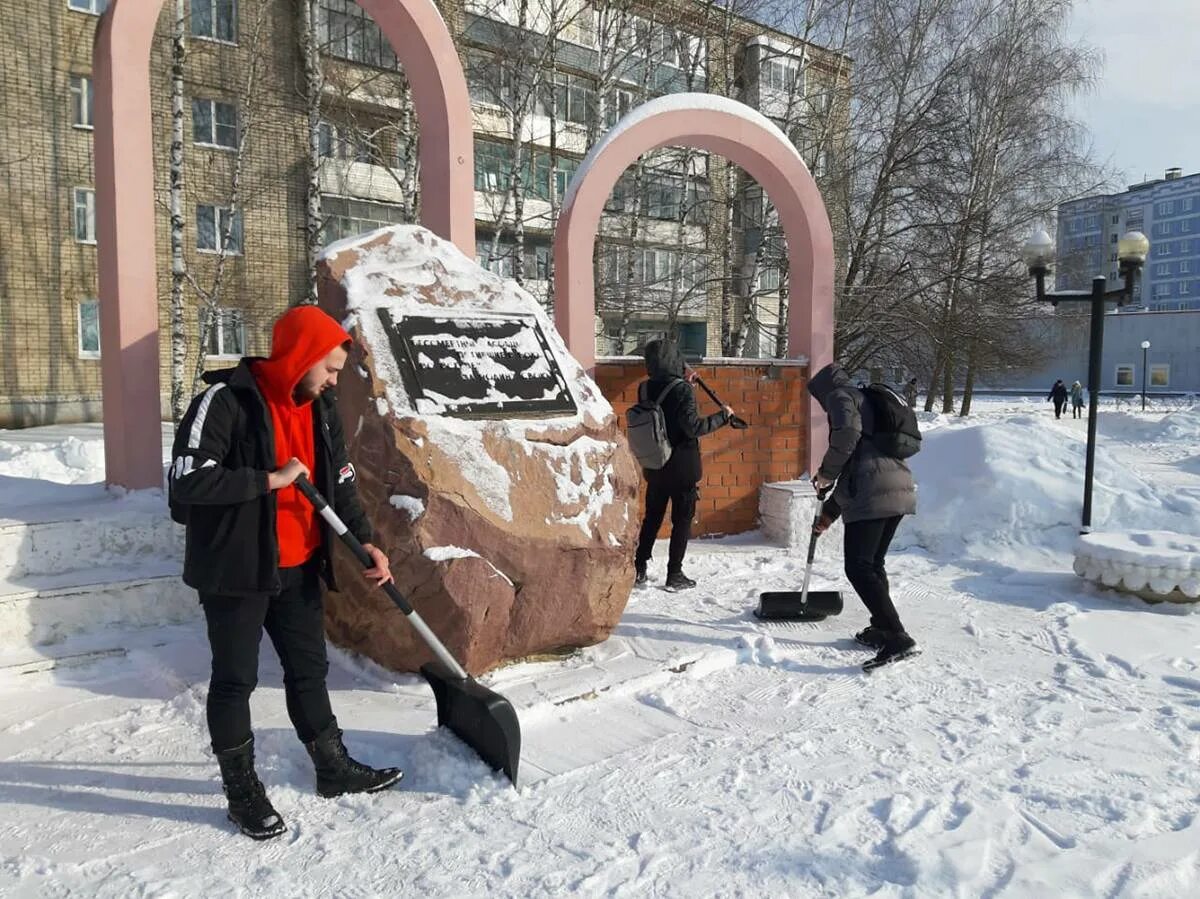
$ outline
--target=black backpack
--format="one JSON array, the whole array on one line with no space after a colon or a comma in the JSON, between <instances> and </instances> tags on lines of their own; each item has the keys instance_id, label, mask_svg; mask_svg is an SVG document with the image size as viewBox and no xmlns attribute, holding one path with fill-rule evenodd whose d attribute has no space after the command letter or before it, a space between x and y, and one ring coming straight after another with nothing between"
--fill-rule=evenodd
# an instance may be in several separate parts
<instances>
[{"instance_id":1,"label":"black backpack","mask_svg":"<svg viewBox=\"0 0 1200 899\"><path fill-rule=\"evenodd\" d=\"M661 404L668 394L685 381L677 377L661 391L656 399L650 400L648 393L649 382L641 382L638 391L638 402L626 412L627 436L630 448L643 469L657 470L662 469L670 459L673 449L668 439L665 419Z\"/></svg>"},{"instance_id":2,"label":"black backpack","mask_svg":"<svg viewBox=\"0 0 1200 899\"><path fill-rule=\"evenodd\" d=\"M862 389L865 402L870 404L873 415L874 426L870 434L864 433L881 453L890 457L903 460L915 455L921 448L921 435L914 410L895 392L883 384L872 384Z\"/></svg>"}]
</instances>

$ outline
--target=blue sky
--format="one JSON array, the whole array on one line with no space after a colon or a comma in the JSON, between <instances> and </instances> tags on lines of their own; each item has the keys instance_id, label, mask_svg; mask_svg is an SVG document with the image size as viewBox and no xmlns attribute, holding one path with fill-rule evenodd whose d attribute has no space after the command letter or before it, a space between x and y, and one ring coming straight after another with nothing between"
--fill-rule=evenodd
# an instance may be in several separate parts
<instances>
[{"instance_id":1,"label":"blue sky","mask_svg":"<svg viewBox=\"0 0 1200 899\"><path fill-rule=\"evenodd\" d=\"M1200 0L1079 0L1071 25L1072 34L1105 52L1104 72L1094 92L1078 102L1078 115L1091 129L1098 158L1108 161L1123 173L1122 185L1162 176L1168 167L1180 166L1186 175L1200 171Z\"/></svg>"}]
</instances>

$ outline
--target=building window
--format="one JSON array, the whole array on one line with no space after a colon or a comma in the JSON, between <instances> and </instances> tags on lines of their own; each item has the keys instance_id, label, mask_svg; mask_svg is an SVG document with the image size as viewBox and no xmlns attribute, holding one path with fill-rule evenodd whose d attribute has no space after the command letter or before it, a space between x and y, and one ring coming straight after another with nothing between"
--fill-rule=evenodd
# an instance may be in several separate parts
<instances>
[{"instance_id":1,"label":"building window","mask_svg":"<svg viewBox=\"0 0 1200 899\"><path fill-rule=\"evenodd\" d=\"M405 223L404 211L402 207L393 205L338 197L327 196L322 198L322 212L325 217L323 239L327 243L355 236L384 227Z\"/></svg>"},{"instance_id":2,"label":"building window","mask_svg":"<svg viewBox=\"0 0 1200 899\"><path fill-rule=\"evenodd\" d=\"M228 233L224 246L226 254L241 255L243 251L243 239L241 215L228 208L211 205L197 205L197 249L203 252L219 252L222 238Z\"/></svg>"},{"instance_id":3,"label":"building window","mask_svg":"<svg viewBox=\"0 0 1200 899\"><path fill-rule=\"evenodd\" d=\"M492 141L476 141L475 146L475 189L480 191L499 192L507 191L510 187L511 172L513 167L511 145Z\"/></svg>"},{"instance_id":4,"label":"building window","mask_svg":"<svg viewBox=\"0 0 1200 899\"><path fill-rule=\"evenodd\" d=\"M200 328L205 340L205 349L207 357L239 358L245 354L245 332L243 312L237 309L218 308L204 308L200 309Z\"/></svg>"},{"instance_id":5,"label":"building window","mask_svg":"<svg viewBox=\"0 0 1200 899\"><path fill-rule=\"evenodd\" d=\"M473 101L503 108L507 108L511 103L513 95L512 84L512 68L494 54L471 50L467 57L467 74L469 94Z\"/></svg>"},{"instance_id":6,"label":"building window","mask_svg":"<svg viewBox=\"0 0 1200 899\"><path fill-rule=\"evenodd\" d=\"M1183 219L1180 223L1180 229L1182 233L1187 233L1191 231L1191 219Z\"/></svg>"},{"instance_id":7,"label":"building window","mask_svg":"<svg viewBox=\"0 0 1200 899\"><path fill-rule=\"evenodd\" d=\"M70 9L96 15L102 14L106 9L108 4L108 0L68 0L68 5Z\"/></svg>"},{"instance_id":8,"label":"building window","mask_svg":"<svg viewBox=\"0 0 1200 899\"><path fill-rule=\"evenodd\" d=\"M1193 208L1193 198L1188 197L1181 200L1182 206L1182 210L1185 212L1190 212Z\"/></svg>"},{"instance_id":9,"label":"building window","mask_svg":"<svg viewBox=\"0 0 1200 899\"><path fill-rule=\"evenodd\" d=\"M1164 298L1170 295L1170 285L1166 284L1155 284L1153 294L1155 298Z\"/></svg>"},{"instance_id":10,"label":"building window","mask_svg":"<svg viewBox=\"0 0 1200 899\"><path fill-rule=\"evenodd\" d=\"M237 0L191 0L191 34L196 37L232 43L236 43L237 15Z\"/></svg>"},{"instance_id":11,"label":"building window","mask_svg":"<svg viewBox=\"0 0 1200 899\"><path fill-rule=\"evenodd\" d=\"M1162 201L1159 205L1158 215L1170 215L1174 213L1174 201Z\"/></svg>"},{"instance_id":12,"label":"building window","mask_svg":"<svg viewBox=\"0 0 1200 899\"><path fill-rule=\"evenodd\" d=\"M1149 380L1150 386L1157 387L1165 387L1169 386L1169 364L1161 363L1163 364L1152 364L1149 368Z\"/></svg>"},{"instance_id":13,"label":"building window","mask_svg":"<svg viewBox=\"0 0 1200 899\"><path fill-rule=\"evenodd\" d=\"M1111 223L1115 225L1119 223L1119 214L1113 214L1111 218Z\"/></svg>"},{"instance_id":14,"label":"building window","mask_svg":"<svg viewBox=\"0 0 1200 899\"><path fill-rule=\"evenodd\" d=\"M1191 281L1181 281L1179 284L1179 295L1186 295L1190 293L1190 289Z\"/></svg>"},{"instance_id":15,"label":"building window","mask_svg":"<svg viewBox=\"0 0 1200 899\"><path fill-rule=\"evenodd\" d=\"M93 113L93 86L92 79L87 76L71 75L70 80L70 88L72 108L72 123L74 127L88 129L92 129L94 124Z\"/></svg>"},{"instance_id":16,"label":"building window","mask_svg":"<svg viewBox=\"0 0 1200 899\"><path fill-rule=\"evenodd\" d=\"M1187 260L1181 260L1178 265L1178 274L1185 274L1190 273L1190 262Z\"/></svg>"},{"instance_id":17,"label":"building window","mask_svg":"<svg viewBox=\"0 0 1200 899\"><path fill-rule=\"evenodd\" d=\"M397 69L398 65L394 52L376 24L354 0L321 0L318 12L318 38L323 52L335 57L383 69Z\"/></svg>"},{"instance_id":18,"label":"building window","mask_svg":"<svg viewBox=\"0 0 1200 899\"><path fill-rule=\"evenodd\" d=\"M566 73L556 73L553 82L553 98L550 92L550 84L544 84L539 91L535 105L535 113L550 117L552 110L559 120L585 125L589 122L596 105L596 93L594 85L590 79Z\"/></svg>"},{"instance_id":19,"label":"building window","mask_svg":"<svg viewBox=\"0 0 1200 899\"><path fill-rule=\"evenodd\" d=\"M99 304L95 299L81 301L78 305L78 335L79 357L84 358L99 358L100 350Z\"/></svg>"},{"instance_id":20,"label":"building window","mask_svg":"<svg viewBox=\"0 0 1200 899\"><path fill-rule=\"evenodd\" d=\"M1172 255L1172 246L1171 242L1167 241L1158 244L1159 255L1164 256Z\"/></svg>"},{"instance_id":21,"label":"building window","mask_svg":"<svg viewBox=\"0 0 1200 899\"><path fill-rule=\"evenodd\" d=\"M238 142L238 125L237 108L234 104L221 102L215 100L198 98L192 100L193 130L194 144L229 149L236 149Z\"/></svg>"},{"instance_id":22,"label":"building window","mask_svg":"<svg viewBox=\"0 0 1200 899\"><path fill-rule=\"evenodd\" d=\"M1131 364L1121 364L1116 366L1116 386L1121 387L1132 387L1134 383L1134 366Z\"/></svg>"},{"instance_id":23,"label":"building window","mask_svg":"<svg viewBox=\"0 0 1200 899\"><path fill-rule=\"evenodd\" d=\"M771 58L760 61L760 83L762 87L779 92L790 94L796 90L798 84L802 85L799 66L797 62L793 60L776 58Z\"/></svg>"},{"instance_id":24,"label":"building window","mask_svg":"<svg viewBox=\"0 0 1200 899\"><path fill-rule=\"evenodd\" d=\"M369 134L349 126L340 126L324 121L319 124L318 131L319 155L323 158L330 158L367 163L381 163L383 157Z\"/></svg>"},{"instance_id":25,"label":"building window","mask_svg":"<svg viewBox=\"0 0 1200 899\"><path fill-rule=\"evenodd\" d=\"M625 116L634 105L634 94L630 91L622 89L616 89L609 95L605 106L604 117L605 126L611 128L621 118Z\"/></svg>"},{"instance_id":26,"label":"building window","mask_svg":"<svg viewBox=\"0 0 1200 899\"><path fill-rule=\"evenodd\" d=\"M780 271L777 267L771 266L765 266L760 268L758 275L758 284L759 290L767 292L777 292L780 285Z\"/></svg>"},{"instance_id":27,"label":"building window","mask_svg":"<svg viewBox=\"0 0 1200 899\"><path fill-rule=\"evenodd\" d=\"M73 208L74 228L75 240L81 243L94 244L96 240L95 215L95 191L90 188L75 188L73 192L74 199Z\"/></svg>"},{"instance_id":28,"label":"building window","mask_svg":"<svg viewBox=\"0 0 1200 899\"><path fill-rule=\"evenodd\" d=\"M1161 263L1156 266L1155 275L1161 277L1168 276L1170 273L1170 266L1166 263Z\"/></svg>"}]
</instances>

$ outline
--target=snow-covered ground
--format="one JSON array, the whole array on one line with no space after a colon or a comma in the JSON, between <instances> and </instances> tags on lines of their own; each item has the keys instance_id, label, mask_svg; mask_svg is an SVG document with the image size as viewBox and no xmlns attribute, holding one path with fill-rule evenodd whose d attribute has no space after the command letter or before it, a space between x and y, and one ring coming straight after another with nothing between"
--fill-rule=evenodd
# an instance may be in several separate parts
<instances>
[{"instance_id":1,"label":"snow-covered ground","mask_svg":"<svg viewBox=\"0 0 1200 899\"><path fill-rule=\"evenodd\" d=\"M816 625L762 625L749 614L758 590L797 587L803 560L747 538L694 543L686 569L701 585L688 593L639 590L612 640L565 658L511 666L484 679L516 704L524 729L523 784L515 791L434 725L432 700L424 684L335 653L330 686L349 744L366 762L399 762L408 772L400 788L380 795L327 801L314 796L310 764L286 719L278 666L268 645L253 704L262 777L290 829L285 837L262 845L232 834L204 729L207 647L198 625L96 635L52 648L65 663L0 668L0 894L7 896L859 896L1179 896L1200 894L1200 615L1118 598L1070 573L1081 497L1084 422L1054 419L1047 403L983 402L969 421L928 416L926 447L914 461L921 485L921 513L903 524L889 570L902 617L926 651L917 659L866 677L858 668L867 655L849 639L866 616L838 573L840 553L833 535L818 548L820 578L846 590L846 613ZM1147 528L1197 534L1200 508L1200 410L1103 414L1094 523L1098 529ZM0 477L16 478L29 501L33 475L84 484L94 446L37 451L44 469L23 473L14 435L0 432ZM664 551L650 569L661 582Z\"/></svg>"}]
</instances>

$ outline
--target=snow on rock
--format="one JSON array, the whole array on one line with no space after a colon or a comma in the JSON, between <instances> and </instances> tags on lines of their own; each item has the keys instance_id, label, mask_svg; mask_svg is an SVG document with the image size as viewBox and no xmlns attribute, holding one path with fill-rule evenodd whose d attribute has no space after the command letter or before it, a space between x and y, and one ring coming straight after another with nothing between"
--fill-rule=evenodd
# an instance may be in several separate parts
<instances>
[{"instance_id":1,"label":"snow on rock","mask_svg":"<svg viewBox=\"0 0 1200 899\"><path fill-rule=\"evenodd\" d=\"M389 504L394 508L404 511L409 517L409 521L415 521L425 512L425 503L417 497L405 495L393 495L389 497Z\"/></svg>"},{"instance_id":2,"label":"snow on rock","mask_svg":"<svg viewBox=\"0 0 1200 899\"><path fill-rule=\"evenodd\" d=\"M1188 600L1194 601L1200 598L1200 538L1166 531L1132 531L1116 533L1092 533L1081 536L1076 546L1074 570L1081 576L1109 587L1121 589L1141 595L1145 598Z\"/></svg>"},{"instance_id":3,"label":"snow on rock","mask_svg":"<svg viewBox=\"0 0 1200 899\"><path fill-rule=\"evenodd\" d=\"M357 342L337 392L344 421L364 420L349 447L370 518L389 554L398 587L434 626L467 669L477 674L509 658L604 639L619 619L630 593L640 474L610 404L566 347L542 306L520 286L484 270L452 244L417 226L394 226L329 246L322 255L318 280L322 307L349 326ZM360 586L355 571L345 572L348 599L331 603L330 628L335 639L391 668L415 671L428 652L381 598ZM461 546L476 555L438 565L428 550ZM420 497L420 508L397 497Z\"/></svg>"},{"instance_id":4,"label":"snow on rock","mask_svg":"<svg viewBox=\"0 0 1200 899\"><path fill-rule=\"evenodd\" d=\"M479 557L479 553L472 550L461 547L453 546L439 546L426 549L423 554L427 558L433 561L448 561L453 559L462 558Z\"/></svg>"}]
</instances>

